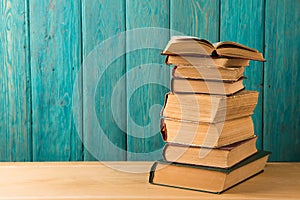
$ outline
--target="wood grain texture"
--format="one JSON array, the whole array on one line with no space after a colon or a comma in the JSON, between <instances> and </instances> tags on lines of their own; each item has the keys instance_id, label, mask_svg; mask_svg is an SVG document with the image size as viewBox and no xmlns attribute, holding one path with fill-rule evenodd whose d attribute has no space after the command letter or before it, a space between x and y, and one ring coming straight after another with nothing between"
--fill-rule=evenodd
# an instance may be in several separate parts
<instances>
[{"instance_id":1,"label":"wood grain texture","mask_svg":"<svg viewBox=\"0 0 300 200\"><path fill-rule=\"evenodd\" d=\"M29 50L28 43L28 35L27 12L26 2L21 0L13 1L8 0L0 2L0 87L0 161L31 161L31 122L30 111L31 107L29 69L28 54Z\"/></svg>"},{"instance_id":2,"label":"wood grain texture","mask_svg":"<svg viewBox=\"0 0 300 200\"><path fill-rule=\"evenodd\" d=\"M127 106L127 156L128 160L155 160L161 158L162 148L164 144L159 131L160 110L163 104L165 94L169 89L170 71L169 67L164 64L164 57L159 54L167 43L169 39L169 1L160 1L152 0L148 1L130 0L126 2L126 53Z\"/></svg>"},{"instance_id":3,"label":"wood grain texture","mask_svg":"<svg viewBox=\"0 0 300 200\"><path fill-rule=\"evenodd\" d=\"M66 1L48 0L46 1L34 0L30 2L30 35L31 57L32 103L32 127L33 149L33 161L56 160L56 161L65 160L82 160L82 145L73 123L72 106L72 94L73 84L76 73L79 69L81 61L81 55L80 34L81 30L80 21L80 5L79 1Z\"/></svg>"},{"instance_id":4,"label":"wood grain texture","mask_svg":"<svg viewBox=\"0 0 300 200\"><path fill-rule=\"evenodd\" d=\"M205 38L213 42L217 42L219 38L219 1L217 0L171 0L170 18L171 20L170 25L172 30L175 30L181 32L185 35L189 35L196 36L201 38Z\"/></svg>"},{"instance_id":5,"label":"wood grain texture","mask_svg":"<svg viewBox=\"0 0 300 200\"><path fill-rule=\"evenodd\" d=\"M226 191L220 195L168 187L153 185L148 183L148 179L149 173L128 173L116 170L114 169L122 169L126 171L133 168L139 170L149 169L152 163L140 162L83 162L58 162L54 163L44 162L44 163L0 163L0 173L1 177L0 182L0 200L12 199L25 200L31 199L56 200L67 200L72 199L76 200L93 199L116 199L120 200L131 199L155 199L159 200L168 199L215 200L234 200L262 199L277 200L300 199L300 194L299 190L300 184L300 163L267 163L264 172ZM111 165L113 168L106 167Z\"/></svg>"},{"instance_id":6,"label":"wood grain texture","mask_svg":"<svg viewBox=\"0 0 300 200\"><path fill-rule=\"evenodd\" d=\"M300 109L299 104L300 98L299 75L299 65L300 61L299 54L300 41L299 37L300 27L300 17L299 13L300 7L300 2L291 0L285 1L276 0L273 1L269 0L266 4L265 40L266 44L266 58L268 61L265 65L265 80L264 89L265 93L264 102L265 107L264 112L264 149L272 151L270 158L271 160L292 161L299 161L300 157Z\"/></svg>"},{"instance_id":7,"label":"wood grain texture","mask_svg":"<svg viewBox=\"0 0 300 200\"><path fill-rule=\"evenodd\" d=\"M125 60L125 32L125 1L121 0L105 0L101 1L95 0L82 0L83 22L83 57L84 61L83 82L83 87L84 91L94 89L91 93L84 92L84 102L83 107L84 113L83 118L84 126L84 143L85 147L84 156L84 160L126 160L126 154L126 86L125 79L122 79L126 69ZM118 119L114 118L112 107L117 111ZM116 86L121 92L114 95L112 94ZM95 109L97 119L92 119L96 116L91 115ZM99 125L103 132L99 132L98 127ZM90 85L94 85L95 88L91 88ZM104 50L103 54L100 50ZM95 77L96 74L100 78ZM114 99L116 103L112 103ZM89 63L93 63L91 66Z\"/></svg>"},{"instance_id":8,"label":"wood grain texture","mask_svg":"<svg viewBox=\"0 0 300 200\"><path fill-rule=\"evenodd\" d=\"M229 40L230 41L235 41L245 45L256 49L263 53L264 49L264 1L258 0L249 1L239 0L233 0L229 1L225 0L221 0L221 7L220 30L220 40L223 41ZM244 81L246 89L250 90L254 90L259 92L259 100L254 112L253 118L255 130L255 134L258 135L257 146L260 150L263 148L263 95L264 97L263 88L263 62L251 61L250 66L245 69L245 76L248 78Z\"/></svg>"}]
</instances>

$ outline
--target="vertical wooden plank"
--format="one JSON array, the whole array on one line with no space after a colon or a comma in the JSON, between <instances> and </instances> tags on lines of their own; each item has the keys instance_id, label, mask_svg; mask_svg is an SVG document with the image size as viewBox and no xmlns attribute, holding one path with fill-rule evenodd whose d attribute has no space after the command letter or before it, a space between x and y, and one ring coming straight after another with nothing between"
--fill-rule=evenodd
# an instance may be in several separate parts
<instances>
[{"instance_id":1,"label":"vertical wooden plank","mask_svg":"<svg viewBox=\"0 0 300 200\"><path fill-rule=\"evenodd\" d=\"M0 2L0 87L0 161L31 161L31 126L30 111L31 107L29 71L28 54L28 30L26 0L25 2L21 0L13 1L8 0Z\"/></svg>"},{"instance_id":2,"label":"vertical wooden plank","mask_svg":"<svg viewBox=\"0 0 300 200\"><path fill-rule=\"evenodd\" d=\"M265 93L264 100L265 109L264 120L264 149L273 151L269 159L273 161L300 161L300 109L299 105L300 95L300 89L299 84L300 80L299 67L300 60L299 53L300 41L299 37L300 27L300 17L299 13L300 7L300 2L292 0L283 1L277 0L271 0L266 2L265 42L266 48L266 58L268 61L265 65L265 80L264 89Z\"/></svg>"},{"instance_id":3,"label":"vertical wooden plank","mask_svg":"<svg viewBox=\"0 0 300 200\"><path fill-rule=\"evenodd\" d=\"M189 35L196 36L201 38L205 38L213 42L218 41L219 37L219 0L171 0L171 29L181 32L185 35Z\"/></svg>"},{"instance_id":4,"label":"vertical wooden plank","mask_svg":"<svg viewBox=\"0 0 300 200\"><path fill-rule=\"evenodd\" d=\"M81 61L81 50L80 1L69 1L47 0L43 1L37 0L32 0L29 5L30 15L30 35L31 57L32 103L32 123L33 145L33 161L39 161L82 160L82 145L73 123L72 108L72 94L73 84L76 73L79 69Z\"/></svg>"},{"instance_id":5,"label":"vertical wooden plank","mask_svg":"<svg viewBox=\"0 0 300 200\"><path fill-rule=\"evenodd\" d=\"M164 144L159 132L159 126L160 110L164 100L164 95L168 90L170 76L168 67L164 65L164 59L160 54L161 50L165 47L169 39L169 1L161 1L151 0L147 1L129 0L126 3L126 49L127 53L126 58L127 98L127 105L128 109L127 114L127 151L128 160L153 160L161 158L162 148Z\"/></svg>"},{"instance_id":6,"label":"vertical wooden plank","mask_svg":"<svg viewBox=\"0 0 300 200\"><path fill-rule=\"evenodd\" d=\"M239 0L233 0L229 1L223 0L221 2L220 34L220 40L225 41L227 40L239 42L240 43L257 49L262 53L264 49L264 1L258 0L249 1ZM259 100L254 112L253 118L255 130L255 134L258 135L257 147L262 149L263 133L263 103L262 103L264 94L263 91L263 63L259 62L251 61L249 67L245 71L245 75L248 79L245 80L245 88L251 90L255 90L259 92Z\"/></svg>"},{"instance_id":7,"label":"vertical wooden plank","mask_svg":"<svg viewBox=\"0 0 300 200\"><path fill-rule=\"evenodd\" d=\"M83 10L83 53L84 57L83 62L83 81L84 99L83 106L84 114L83 118L84 126L84 143L85 147L84 160L126 160L126 112L125 79L121 79L125 73L125 55L118 56L116 52L125 52L125 29L125 1L121 0L83 0L82 6ZM124 92L114 96L113 92L117 84L119 84L119 89ZM116 108L119 118L115 119L113 114L112 107ZM113 98L118 103L112 104ZM87 90L95 90L88 93ZM95 110L96 116L92 115Z\"/></svg>"}]
</instances>

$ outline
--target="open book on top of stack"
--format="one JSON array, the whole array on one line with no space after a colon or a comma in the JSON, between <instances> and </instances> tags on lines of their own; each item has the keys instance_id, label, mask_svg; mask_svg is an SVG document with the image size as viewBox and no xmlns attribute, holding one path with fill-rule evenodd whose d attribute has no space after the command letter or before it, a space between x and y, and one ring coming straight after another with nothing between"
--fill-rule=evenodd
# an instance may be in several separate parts
<instances>
[{"instance_id":1,"label":"open book on top of stack","mask_svg":"<svg viewBox=\"0 0 300 200\"><path fill-rule=\"evenodd\" d=\"M250 60L265 61L261 53L255 49L233 42L221 42L214 44L206 40L187 36L181 37L172 37L162 54L167 56L166 63L174 65L172 72L171 87L171 92L166 94L164 107L161 112L161 133L166 144L163 151L163 160L154 163L148 182L158 185L219 193L257 174L262 171L268 158L269 153L255 149L257 137L254 132L254 125L251 117L258 101L258 92L245 89L243 84L245 68L249 66Z\"/></svg>"},{"instance_id":2,"label":"open book on top of stack","mask_svg":"<svg viewBox=\"0 0 300 200\"><path fill-rule=\"evenodd\" d=\"M192 56L204 56L221 57L236 58L250 60L265 61L262 54L257 50L241 44L237 43L238 42L227 41L212 43L205 39L201 39L196 37L186 36L173 36L168 43L166 47L162 52L163 55L169 55Z\"/></svg>"}]
</instances>

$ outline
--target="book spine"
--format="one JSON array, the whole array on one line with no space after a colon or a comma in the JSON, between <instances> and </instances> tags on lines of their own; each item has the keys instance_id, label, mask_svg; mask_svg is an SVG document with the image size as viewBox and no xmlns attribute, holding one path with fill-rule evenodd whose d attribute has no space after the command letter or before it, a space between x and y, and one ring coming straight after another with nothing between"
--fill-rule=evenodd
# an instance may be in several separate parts
<instances>
[{"instance_id":1,"label":"book spine","mask_svg":"<svg viewBox=\"0 0 300 200\"><path fill-rule=\"evenodd\" d=\"M174 88L174 78L171 79L170 89L172 93L175 93Z\"/></svg>"},{"instance_id":2,"label":"book spine","mask_svg":"<svg viewBox=\"0 0 300 200\"><path fill-rule=\"evenodd\" d=\"M148 179L149 183L153 183L154 176L156 168L158 164L156 161L152 166L150 172L149 177L149 181Z\"/></svg>"},{"instance_id":3,"label":"book spine","mask_svg":"<svg viewBox=\"0 0 300 200\"><path fill-rule=\"evenodd\" d=\"M168 98L168 94L169 96L168 92L167 94L165 94L164 100L164 104L161 110L160 115L163 116L164 110L166 106Z\"/></svg>"},{"instance_id":4,"label":"book spine","mask_svg":"<svg viewBox=\"0 0 300 200\"><path fill-rule=\"evenodd\" d=\"M165 60L165 64L170 65L171 63L169 61L169 56L166 56Z\"/></svg>"},{"instance_id":5,"label":"book spine","mask_svg":"<svg viewBox=\"0 0 300 200\"><path fill-rule=\"evenodd\" d=\"M231 84L239 81L243 81L243 80L248 78L244 76L242 76L237 80L228 80L212 79L197 78L193 78L177 77L173 77L172 80L172 81L179 80L193 81L206 82L214 82L223 83L221 82ZM172 70L172 74L173 76L173 71Z\"/></svg>"},{"instance_id":6,"label":"book spine","mask_svg":"<svg viewBox=\"0 0 300 200\"><path fill-rule=\"evenodd\" d=\"M161 118L160 125L160 130L162 137L164 141L167 141L167 130L166 125L164 121L164 118Z\"/></svg>"},{"instance_id":7,"label":"book spine","mask_svg":"<svg viewBox=\"0 0 300 200\"><path fill-rule=\"evenodd\" d=\"M162 159L166 161L167 161L166 156L166 151L169 145L169 143L166 143L164 146L163 150L162 151Z\"/></svg>"},{"instance_id":8,"label":"book spine","mask_svg":"<svg viewBox=\"0 0 300 200\"><path fill-rule=\"evenodd\" d=\"M175 74L175 70L177 69L177 66L174 66L172 70L172 74L173 78Z\"/></svg>"}]
</instances>

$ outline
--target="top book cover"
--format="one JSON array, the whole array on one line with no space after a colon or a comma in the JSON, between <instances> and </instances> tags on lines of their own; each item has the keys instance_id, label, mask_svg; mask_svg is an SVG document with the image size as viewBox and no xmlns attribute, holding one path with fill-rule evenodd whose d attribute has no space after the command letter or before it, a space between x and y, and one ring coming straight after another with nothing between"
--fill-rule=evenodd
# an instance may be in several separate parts
<instances>
[{"instance_id":1,"label":"top book cover","mask_svg":"<svg viewBox=\"0 0 300 200\"><path fill-rule=\"evenodd\" d=\"M195 37L189 36L173 36L170 40L165 48L162 52L163 55L168 55L203 56L209 56L224 57L239 58L253 60L262 61L264 62L265 60L262 54L257 50L235 42L229 41L220 42L216 43L212 43L207 40Z\"/></svg>"}]
</instances>

